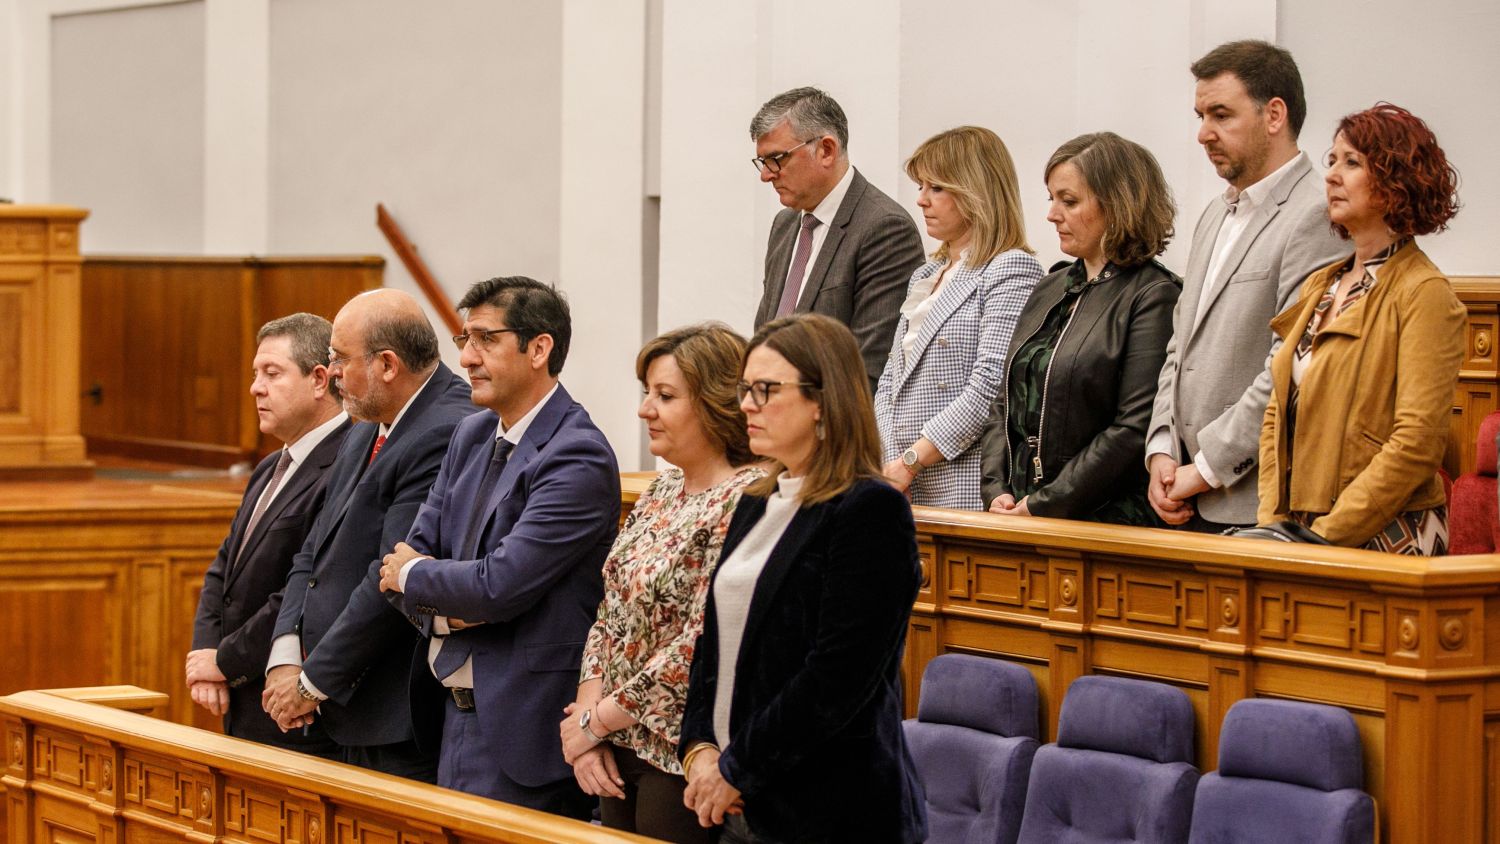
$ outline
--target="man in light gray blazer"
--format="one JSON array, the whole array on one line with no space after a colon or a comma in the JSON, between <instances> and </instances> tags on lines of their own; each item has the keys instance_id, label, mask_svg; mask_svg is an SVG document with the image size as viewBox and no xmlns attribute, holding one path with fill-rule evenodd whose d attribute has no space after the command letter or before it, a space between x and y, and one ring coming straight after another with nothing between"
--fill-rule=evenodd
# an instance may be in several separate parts
<instances>
[{"instance_id":1,"label":"man in light gray blazer","mask_svg":"<svg viewBox=\"0 0 1500 844\"><path fill-rule=\"evenodd\" d=\"M872 395L884 366L911 274L924 262L921 240L910 215L850 166L847 155L847 119L838 103L817 88L797 88L776 96L763 105L751 122L750 133L757 146L754 162L762 181L771 183L785 207L772 223L766 257L763 295L755 320L756 328L774 318L796 312L817 312L848 324L858 341L869 375Z\"/></svg>"},{"instance_id":2,"label":"man in light gray blazer","mask_svg":"<svg viewBox=\"0 0 1500 844\"><path fill-rule=\"evenodd\" d=\"M1322 181L1296 143L1307 110L1300 75L1290 52L1262 41L1239 41L1218 46L1192 65L1196 85L1195 108L1201 120L1198 137L1219 176L1229 182L1224 198L1211 201L1195 228L1183 290L1174 312L1174 332L1160 376L1146 448L1150 504L1167 523L1210 532L1256 522L1258 440L1271 386L1267 362L1275 348L1269 320L1293 302L1309 273L1352 251L1330 230Z\"/></svg>"}]
</instances>

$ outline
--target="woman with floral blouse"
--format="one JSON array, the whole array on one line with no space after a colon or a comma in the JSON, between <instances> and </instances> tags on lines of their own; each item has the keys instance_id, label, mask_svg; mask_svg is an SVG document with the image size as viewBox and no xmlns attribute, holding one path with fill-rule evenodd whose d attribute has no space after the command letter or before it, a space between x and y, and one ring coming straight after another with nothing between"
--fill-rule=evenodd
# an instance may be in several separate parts
<instances>
[{"instance_id":1,"label":"woman with floral blouse","mask_svg":"<svg viewBox=\"0 0 1500 844\"><path fill-rule=\"evenodd\" d=\"M707 590L733 510L744 487L765 474L754 466L735 386L746 341L723 324L707 323L671 331L647 343L638 356L635 368L645 393L637 415L647 424L651 453L674 466L661 472L633 508L604 565L605 594L585 647L578 697L561 723L563 750L583 791L600 797L603 825L675 842L716 841L717 829L703 829L682 801L685 783L676 753L695 640L700 633Z\"/></svg>"}]
</instances>

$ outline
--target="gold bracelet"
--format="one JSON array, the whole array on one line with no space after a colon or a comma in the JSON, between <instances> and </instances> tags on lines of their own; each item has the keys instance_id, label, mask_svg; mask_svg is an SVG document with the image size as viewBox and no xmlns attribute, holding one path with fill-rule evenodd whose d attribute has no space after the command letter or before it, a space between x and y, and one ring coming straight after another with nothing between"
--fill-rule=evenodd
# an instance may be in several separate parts
<instances>
[{"instance_id":1,"label":"gold bracelet","mask_svg":"<svg viewBox=\"0 0 1500 844\"><path fill-rule=\"evenodd\" d=\"M714 744L707 742L699 742L691 747L684 756L683 763L683 772L685 777L690 770L693 762L698 754L708 749L718 749Z\"/></svg>"}]
</instances>

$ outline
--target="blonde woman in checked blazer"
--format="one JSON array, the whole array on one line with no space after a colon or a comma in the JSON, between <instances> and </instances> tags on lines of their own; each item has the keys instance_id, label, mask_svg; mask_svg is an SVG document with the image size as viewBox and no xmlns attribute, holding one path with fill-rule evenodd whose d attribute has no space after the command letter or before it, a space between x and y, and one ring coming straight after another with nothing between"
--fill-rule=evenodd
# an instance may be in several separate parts
<instances>
[{"instance_id":1,"label":"blonde woman in checked blazer","mask_svg":"<svg viewBox=\"0 0 1500 844\"><path fill-rule=\"evenodd\" d=\"M923 143L906 163L906 172L919 186L919 202L929 234L941 243L931 259L913 274L874 401L882 444L884 475L917 505L983 510L979 440L989 411L1001 387L1004 362L1016 321L1043 271L1025 241L1015 169L1005 144L989 129L967 126L944 131Z\"/></svg>"}]
</instances>

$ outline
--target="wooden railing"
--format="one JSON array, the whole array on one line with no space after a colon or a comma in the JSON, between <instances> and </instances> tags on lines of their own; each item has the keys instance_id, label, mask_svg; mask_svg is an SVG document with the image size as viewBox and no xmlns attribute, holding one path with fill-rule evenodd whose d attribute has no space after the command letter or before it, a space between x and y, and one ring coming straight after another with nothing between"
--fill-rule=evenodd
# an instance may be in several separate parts
<instances>
[{"instance_id":1,"label":"wooden railing","mask_svg":"<svg viewBox=\"0 0 1500 844\"><path fill-rule=\"evenodd\" d=\"M136 713L38 691L27 691L0 698L0 783L5 789L7 844L65 841L130 842L292 841L307 844L495 842L499 844L590 844L594 842L644 842L648 839L449 790L153 719ZM119 700L118 688L104 697Z\"/></svg>"},{"instance_id":2,"label":"wooden railing","mask_svg":"<svg viewBox=\"0 0 1500 844\"><path fill-rule=\"evenodd\" d=\"M1465 354L1455 395L1449 447L1444 466L1453 478L1473 469L1477 432L1485 416L1500 408L1500 384L1497 380L1500 360L1496 347L1500 340L1500 277L1454 277L1454 286L1467 311Z\"/></svg>"}]
</instances>

